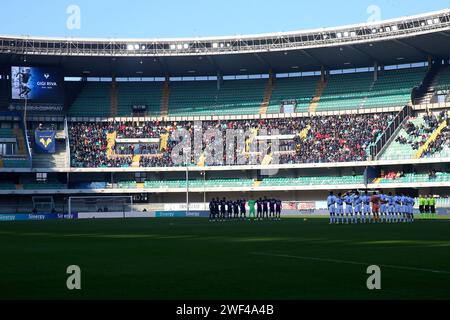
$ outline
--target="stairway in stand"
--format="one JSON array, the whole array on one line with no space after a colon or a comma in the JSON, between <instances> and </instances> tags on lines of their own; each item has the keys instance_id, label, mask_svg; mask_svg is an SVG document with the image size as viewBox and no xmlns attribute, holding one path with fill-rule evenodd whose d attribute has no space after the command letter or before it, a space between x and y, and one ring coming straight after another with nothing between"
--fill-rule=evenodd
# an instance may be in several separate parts
<instances>
[{"instance_id":1,"label":"stairway in stand","mask_svg":"<svg viewBox=\"0 0 450 320\"><path fill-rule=\"evenodd\" d=\"M269 77L264 93L264 96L262 104L261 103L259 114L266 114L268 109L272 94L273 90L273 78L271 77Z\"/></svg>"},{"instance_id":2,"label":"stairway in stand","mask_svg":"<svg viewBox=\"0 0 450 320\"><path fill-rule=\"evenodd\" d=\"M161 116L167 116L168 114L169 103L170 91L169 81L166 80L163 87L163 92L161 102L160 110Z\"/></svg>"},{"instance_id":3,"label":"stairway in stand","mask_svg":"<svg viewBox=\"0 0 450 320\"><path fill-rule=\"evenodd\" d=\"M309 112L315 112L317 107L318 106L322 95L327 85L327 80L323 80L325 81L319 81L318 85L317 86L315 95L311 102L309 106Z\"/></svg>"}]
</instances>

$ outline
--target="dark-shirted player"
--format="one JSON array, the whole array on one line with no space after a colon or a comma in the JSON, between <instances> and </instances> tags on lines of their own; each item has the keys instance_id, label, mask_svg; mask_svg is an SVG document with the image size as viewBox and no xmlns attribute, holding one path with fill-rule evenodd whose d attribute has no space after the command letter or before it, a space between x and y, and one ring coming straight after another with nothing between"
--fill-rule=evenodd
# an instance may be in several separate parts
<instances>
[{"instance_id":1,"label":"dark-shirted player","mask_svg":"<svg viewBox=\"0 0 450 320\"><path fill-rule=\"evenodd\" d=\"M220 208L220 218L223 222L225 220L226 208L226 198L224 197L220 202L219 204Z\"/></svg>"},{"instance_id":2,"label":"dark-shirted player","mask_svg":"<svg viewBox=\"0 0 450 320\"><path fill-rule=\"evenodd\" d=\"M257 207L257 220L261 219L263 218L262 213L263 202L262 198L260 198L256 201Z\"/></svg>"},{"instance_id":3,"label":"dark-shirted player","mask_svg":"<svg viewBox=\"0 0 450 320\"><path fill-rule=\"evenodd\" d=\"M239 217L239 200L235 200L234 202L233 200L233 207L234 219L238 219Z\"/></svg>"},{"instance_id":4,"label":"dark-shirted player","mask_svg":"<svg viewBox=\"0 0 450 320\"><path fill-rule=\"evenodd\" d=\"M263 217L264 218L268 219L268 211L269 201L266 196L265 198L264 196L264 199L262 203L263 215L262 213Z\"/></svg>"},{"instance_id":5,"label":"dark-shirted player","mask_svg":"<svg viewBox=\"0 0 450 320\"><path fill-rule=\"evenodd\" d=\"M227 217L228 219L232 219L233 211L233 201L229 200L227 202Z\"/></svg>"},{"instance_id":6,"label":"dark-shirted player","mask_svg":"<svg viewBox=\"0 0 450 320\"><path fill-rule=\"evenodd\" d=\"M276 199L275 208L276 212L276 216L277 220L281 220L281 216L282 202L280 199Z\"/></svg>"},{"instance_id":7,"label":"dark-shirted player","mask_svg":"<svg viewBox=\"0 0 450 320\"><path fill-rule=\"evenodd\" d=\"M209 203L209 221L213 221L215 217L215 199L213 198Z\"/></svg>"},{"instance_id":8,"label":"dark-shirted player","mask_svg":"<svg viewBox=\"0 0 450 320\"><path fill-rule=\"evenodd\" d=\"M275 208L276 200L272 198L269 201L269 217L271 218L275 218Z\"/></svg>"},{"instance_id":9,"label":"dark-shirted player","mask_svg":"<svg viewBox=\"0 0 450 320\"><path fill-rule=\"evenodd\" d=\"M243 199L239 201L240 209L240 219L245 220L246 218L246 201L247 200Z\"/></svg>"},{"instance_id":10,"label":"dark-shirted player","mask_svg":"<svg viewBox=\"0 0 450 320\"><path fill-rule=\"evenodd\" d=\"M217 197L214 201L214 207L215 219L217 222L220 218L220 199Z\"/></svg>"}]
</instances>

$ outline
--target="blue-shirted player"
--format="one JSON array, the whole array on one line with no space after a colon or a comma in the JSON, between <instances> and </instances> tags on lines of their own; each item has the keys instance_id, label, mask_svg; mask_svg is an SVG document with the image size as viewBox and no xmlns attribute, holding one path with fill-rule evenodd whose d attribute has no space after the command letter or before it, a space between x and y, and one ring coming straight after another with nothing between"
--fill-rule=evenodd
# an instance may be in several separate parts
<instances>
[{"instance_id":1,"label":"blue-shirted player","mask_svg":"<svg viewBox=\"0 0 450 320\"><path fill-rule=\"evenodd\" d=\"M344 213L343 204L344 202L342 198L342 194L340 192L336 198L336 208L337 222L338 224L340 219L343 224L344 221Z\"/></svg>"},{"instance_id":2,"label":"blue-shirted player","mask_svg":"<svg viewBox=\"0 0 450 320\"><path fill-rule=\"evenodd\" d=\"M408 218L408 203L409 201L407 196L403 194L402 194L401 198L402 204L401 208L402 218L402 222L406 223Z\"/></svg>"},{"instance_id":3,"label":"blue-shirted player","mask_svg":"<svg viewBox=\"0 0 450 320\"><path fill-rule=\"evenodd\" d=\"M381 190L380 195L380 214L381 222L387 222L388 204L387 195L385 195Z\"/></svg>"},{"instance_id":4,"label":"blue-shirted player","mask_svg":"<svg viewBox=\"0 0 450 320\"><path fill-rule=\"evenodd\" d=\"M333 192L330 192L330 193L327 199L327 203L328 209L330 216L330 224L336 223L337 222L336 213L336 197Z\"/></svg>"},{"instance_id":5,"label":"blue-shirted player","mask_svg":"<svg viewBox=\"0 0 450 320\"><path fill-rule=\"evenodd\" d=\"M356 191L353 196L353 201L354 219L354 223L358 223L358 214L360 217L360 222L362 219L362 197L361 197L359 192L357 191Z\"/></svg>"},{"instance_id":6,"label":"blue-shirted player","mask_svg":"<svg viewBox=\"0 0 450 320\"><path fill-rule=\"evenodd\" d=\"M350 223L349 222L349 216L353 216L353 199L352 195L348 192L347 192L344 197L345 207L345 212L346 224Z\"/></svg>"},{"instance_id":7,"label":"blue-shirted player","mask_svg":"<svg viewBox=\"0 0 450 320\"><path fill-rule=\"evenodd\" d=\"M395 222L400 222L401 220L401 213L402 197L398 194L397 194L393 197L394 199L394 204L395 218Z\"/></svg>"},{"instance_id":8,"label":"blue-shirted player","mask_svg":"<svg viewBox=\"0 0 450 320\"><path fill-rule=\"evenodd\" d=\"M395 203L394 198L391 192L390 191L387 197L388 205L388 219L389 223L390 223L394 222L395 212Z\"/></svg>"},{"instance_id":9,"label":"blue-shirted player","mask_svg":"<svg viewBox=\"0 0 450 320\"><path fill-rule=\"evenodd\" d=\"M370 223L370 216L371 212L370 205L370 195L369 197L367 190L366 192L365 190L364 195L361 196L362 204L363 219L363 223L366 223L366 218L368 218Z\"/></svg>"},{"instance_id":10,"label":"blue-shirted player","mask_svg":"<svg viewBox=\"0 0 450 320\"><path fill-rule=\"evenodd\" d=\"M414 209L415 201L413 197L408 197L408 220L410 223L414 222Z\"/></svg>"}]
</instances>

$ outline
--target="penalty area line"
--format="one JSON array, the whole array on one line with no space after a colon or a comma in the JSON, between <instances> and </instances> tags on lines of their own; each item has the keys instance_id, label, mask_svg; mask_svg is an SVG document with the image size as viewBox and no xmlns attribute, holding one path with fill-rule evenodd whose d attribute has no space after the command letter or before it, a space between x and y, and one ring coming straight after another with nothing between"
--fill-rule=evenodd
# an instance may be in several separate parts
<instances>
[{"instance_id":1,"label":"penalty area line","mask_svg":"<svg viewBox=\"0 0 450 320\"><path fill-rule=\"evenodd\" d=\"M359 265L368 266L374 264L368 263L354 261L326 258L322 258L302 256L298 256L292 255L271 253L257 252L252 252L253 255L268 256L294 259L314 261L333 263ZM377 264L378 266L388 268L405 270L425 272L434 273L446 274L450 274L450 271L429 269L404 266L384 264Z\"/></svg>"}]
</instances>

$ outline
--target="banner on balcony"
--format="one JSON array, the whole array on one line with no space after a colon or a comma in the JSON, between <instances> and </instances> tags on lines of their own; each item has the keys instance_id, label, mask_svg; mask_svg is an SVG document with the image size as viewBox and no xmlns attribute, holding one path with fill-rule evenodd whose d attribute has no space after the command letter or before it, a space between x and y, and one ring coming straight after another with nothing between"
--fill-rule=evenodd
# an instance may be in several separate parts
<instances>
[{"instance_id":1,"label":"banner on balcony","mask_svg":"<svg viewBox=\"0 0 450 320\"><path fill-rule=\"evenodd\" d=\"M37 153L55 153L55 132L53 131L46 131L36 130L35 133L35 144Z\"/></svg>"}]
</instances>

